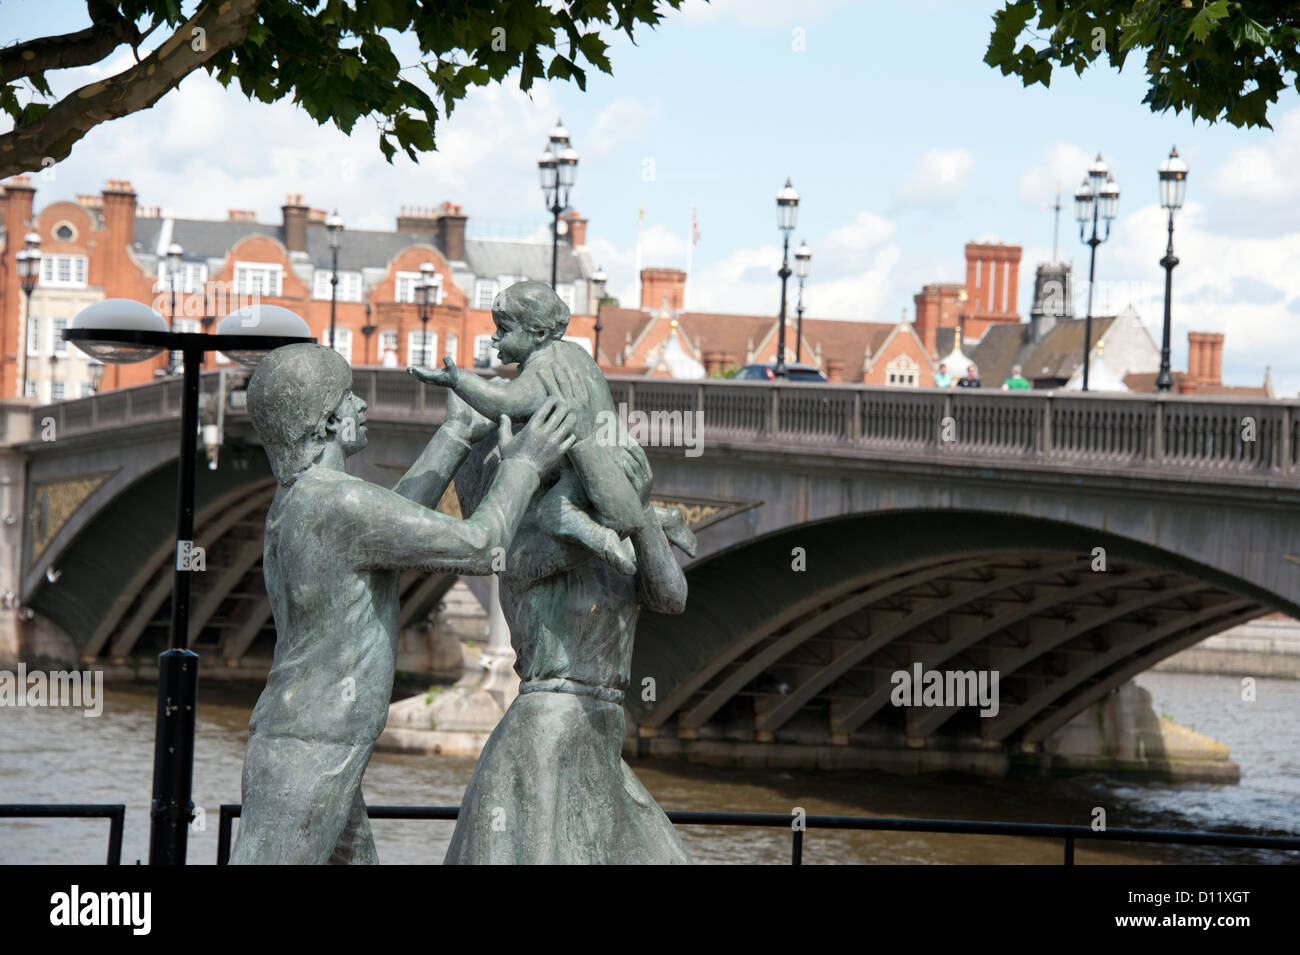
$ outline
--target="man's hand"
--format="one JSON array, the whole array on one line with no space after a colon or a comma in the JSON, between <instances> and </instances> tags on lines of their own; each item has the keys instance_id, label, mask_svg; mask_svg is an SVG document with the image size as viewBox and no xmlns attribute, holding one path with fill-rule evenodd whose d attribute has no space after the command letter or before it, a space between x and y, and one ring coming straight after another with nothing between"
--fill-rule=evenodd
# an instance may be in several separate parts
<instances>
[{"instance_id":1,"label":"man's hand","mask_svg":"<svg viewBox=\"0 0 1300 955\"><path fill-rule=\"evenodd\" d=\"M472 444L491 434L497 426L496 422L474 410L454 390L447 393L446 417L442 427L448 429L459 438Z\"/></svg>"},{"instance_id":2,"label":"man's hand","mask_svg":"<svg viewBox=\"0 0 1300 955\"><path fill-rule=\"evenodd\" d=\"M542 369L538 374L548 394L565 402L575 412L575 432L583 437L593 435L595 428L595 415L585 383L563 366Z\"/></svg>"},{"instance_id":3,"label":"man's hand","mask_svg":"<svg viewBox=\"0 0 1300 955\"><path fill-rule=\"evenodd\" d=\"M517 437L513 435L509 417L503 414L500 419L498 444L503 462L507 460L522 460L534 468L540 476L545 475L574 444L575 413L564 403L551 396L540 408Z\"/></svg>"},{"instance_id":4,"label":"man's hand","mask_svg":"<svg viewBox=\"0 0 1300 955\"><path fill-rule=\"evenodd\" d=\"M426 383L440 385L452 389L456 388L459 383L459 376L460 372L453 359L449 356L444 356L442 369L429 369L416 366L408 366L408 372L415 378Z\"/></svg>"}]
</instances>

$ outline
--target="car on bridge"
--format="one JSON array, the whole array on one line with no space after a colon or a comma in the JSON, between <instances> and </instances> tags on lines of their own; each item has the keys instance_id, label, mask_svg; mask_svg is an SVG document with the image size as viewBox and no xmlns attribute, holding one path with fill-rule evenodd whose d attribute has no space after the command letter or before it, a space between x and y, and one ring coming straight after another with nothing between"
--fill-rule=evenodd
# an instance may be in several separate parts
<instances>
[{"instance_id":1,"label":"car on bridge","mask_svg":"<svg viewBox=\"0 0 1300 955\"><path fill-rule=\"evenodd\" d=\"M777 380L774 362L763 364L753 364L742 367L735 375L732 380ZM829 380L812 366L796 363L788 363L786 367L788 381L825 382Z\"/></svg>"}]
</instances>

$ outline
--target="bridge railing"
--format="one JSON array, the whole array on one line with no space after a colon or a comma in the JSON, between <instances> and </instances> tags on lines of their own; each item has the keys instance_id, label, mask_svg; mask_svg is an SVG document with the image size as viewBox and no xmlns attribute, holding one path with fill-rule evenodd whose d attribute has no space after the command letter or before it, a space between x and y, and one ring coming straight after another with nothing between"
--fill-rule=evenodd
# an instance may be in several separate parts
<instances>
[{"instance_id":1,"label":"bridge railing","mask_svg":"<svg viewBox=\"0 0 1300 955\"><path fill-rule=\"evenodd\" d=\"M686 381L612 375L609 380L614 403L627 417L639 412L655 421L655 433L679 433L684 415L697 414L705 444L750 444L856 453L1070 464L1231 474L1266 479L1295 473L1300 442L1300 402L1290 400L1037 391L907 389L841 384L782 384L716 380ZM33 409L33 435L40 435L43 424L53 421L59 435L71 435L180 417L181 382L169 380ZM421 384L400 369L355 367L354 391L368 402L372 419L437 424L445 414L445 391ZM202 381L205 406L217 393L217 373L207 372ZM227 415L245 413L237 397L228 397Z\"/></svg>"}]
</instances>

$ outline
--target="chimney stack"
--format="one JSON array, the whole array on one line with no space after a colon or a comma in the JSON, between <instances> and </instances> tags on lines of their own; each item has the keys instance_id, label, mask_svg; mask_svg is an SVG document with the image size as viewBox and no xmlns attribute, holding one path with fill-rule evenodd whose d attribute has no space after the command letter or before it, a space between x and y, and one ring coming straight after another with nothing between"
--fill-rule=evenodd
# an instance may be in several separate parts
<instances>
[{"instance_id":1,"label":"chimney stack","mask_svg":"<svg viewBox=\"0 0 1300 955\"><path fill-rule=\"evenodd\" d=\"M568 226L567 237L572 248L579 249L586 247L587 220L576 209L563 214Z\"/></svg>"},{"instance_id":2,"label":"chimney stack","mask_svg":"<svg viewBox=\"0 0 1300 955\"><path fill-rule=\"evenodd\" d=\"M970 242L965 247L967 266L966 292L968 297L966 305L964 336L972 339L981 337L989 325L997 323L1015 323L1019 321L1017 310L1018 284L1018 269L1022 251L1021 246Z\"/></svg>"},{"instance_id":3,"label":"chimney stack","mask_svg":"<svg viewBox=\"0 0 1300 955\"><path fill-rule=\"evenodd\" d=\"M1217 386L1222 384L1221 375L1223 333L1197 332L1188 332L1189 347L1188 374L1198 385L1208 385Z\"/></svg>"},{"instance_id":4,"label":"chimney stack","mask_svg":"<svg viewBox=\"0 0 1300 955\"><path fill-rule=\"evenodd\" d=\"M467 218L463 213L460 205L444 201L439 208L436 224L436 231L443 254L449 261L466 262L465 238Z\"/></svg>"},{"instance_id":5,"label":"chimney stack","mask_svg":"<svg viewBox=\"0 0 1300 955\"><path fill-rule=\"evenodd\" d=\"M842 359L834 358L828 358L826 361L826 376L829 382L844 382L844 363Z\"/></svg>"},{"instance_id":6,"label":"chimney stack","mask_svg":"<svg viewBox=\"0 0 1300 955\"><path fill-rule=\"evenodd\" d=\"M665 268L645 268L640 272L641 284L641 293L640 308L653 311L665 305L671 311L680 311L683 307L686 273L680 270Z\"/></svg>"},{"instance_id":7,"label":"chimney stack","mask_svg":"<svg viewBox=\"0 0 1300 955\"><path fill-rule=\"evenodd\" d=\"M307 248L306 241L306 228L311 210L304 204L302 194L289 194L282 208L284 244L290 252L305 252Z\"/></svg>"}]
</instances>

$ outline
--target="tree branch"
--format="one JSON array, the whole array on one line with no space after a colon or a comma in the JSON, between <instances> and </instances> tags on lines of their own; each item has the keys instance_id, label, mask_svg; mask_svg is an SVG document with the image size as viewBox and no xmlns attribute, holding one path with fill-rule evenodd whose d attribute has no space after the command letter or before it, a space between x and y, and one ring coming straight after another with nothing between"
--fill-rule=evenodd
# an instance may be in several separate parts
<instances>
[{"instance_id":1,"label":"tree branch","mask_svg":"<svg viewBox=\"0 0 1300 955\"><path fill-rule=\"evenodd\" d=\"M89 65L101 61L118 46L124 43L136 46L143 38L134 23L105 0L88 0L87 5L93 25L81 31L58 36L39 38L0 50L0 84L53 69L62 69Z\"/></svg>"},{"instance_id":2,"label":"tree branch","mask_svg":"<svg viewBox=\"0 0 1300 955\"><path fill-rule=\"evenodd\" d=\"M0 179L40 167L43 159L63 160L75 144L98 124L151 107L185 78L219 52L242 43L261 0L209 0L143 61L115 76L82 87L64 97L36 121L0 136ZM204 36L204 44L193 42L198 35Z\"/></svg>"}]
</instances>

